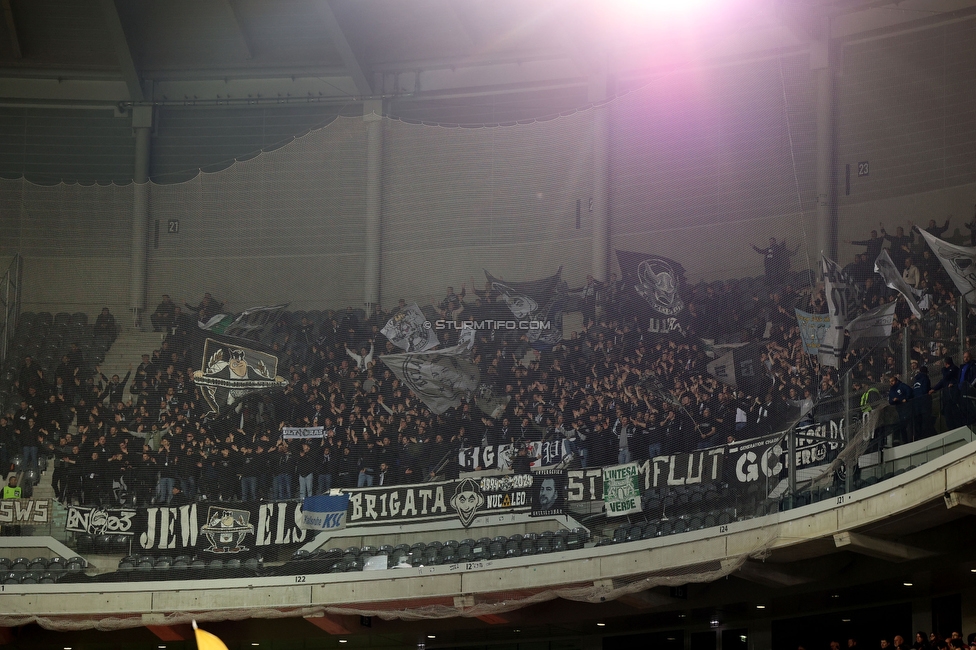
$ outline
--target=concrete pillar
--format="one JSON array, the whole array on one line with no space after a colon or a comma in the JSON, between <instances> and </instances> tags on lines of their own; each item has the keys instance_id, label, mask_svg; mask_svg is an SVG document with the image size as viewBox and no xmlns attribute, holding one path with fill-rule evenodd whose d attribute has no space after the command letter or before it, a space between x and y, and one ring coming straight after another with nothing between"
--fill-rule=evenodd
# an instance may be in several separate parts
<instances>
[{"instance_id":1,"label":"concrete pillar","mask_svg":"<svg viewBox=\"0 0 976 650\"><path fill-rule=\"evenodd\" d=\"M129 305L134 321L138 322L141 311L145 308L146 296L149 207L149 177L151 146L152 106L141 106L132 108L132 125L135 142L133 184L132 236L130 258L130 294Z\"/></svg>"},{"instance_id":2,"label":"concrete pillar","mask_svg":"<svg viewBox=\"0 0 976 650\"><path fill-rule=\"evenodd\" d=\"M830 53L830 31L829 18L824 17L820 26L819 38L811 42L810 57L810 65L814 78L816 98L816 180L817 184L816 225L818 252L822 252L832 259L837 259L837 237L836 214L834 207L834 165L833 154L834 132L834 90L833 68Z\"/></svg>"},{"instance_id":3,"label":"concrete pillar","mask_svg":"<svg viewBox=\"0 0 976 650\"><path fill-rule=\"evenodd\" d=\"M593 151L594 157L593 172L592 217L593 221L592 274L597 281L605 281L609 276L609 254L611 227L609 199L610 185L610 140L611 124L610 105L602 104L608 97L608 76L605 70L594 75L591 79L589 94L591 102L598 104L593 112Z\"/></svg>"},{"instance_id":4,"label":"concrete pillar","mask_svg":"<svg viewBox=\"0 0 976 650\"><path fill-rule=\"evenodd\" d=\"M364 120L367 124L367 149L365 237L364 304L367 315L372 315L379 302L380 290L382 219L382 171L383 141L382 100L366 100L364 104Z\"/></svg>"}]
</instances>

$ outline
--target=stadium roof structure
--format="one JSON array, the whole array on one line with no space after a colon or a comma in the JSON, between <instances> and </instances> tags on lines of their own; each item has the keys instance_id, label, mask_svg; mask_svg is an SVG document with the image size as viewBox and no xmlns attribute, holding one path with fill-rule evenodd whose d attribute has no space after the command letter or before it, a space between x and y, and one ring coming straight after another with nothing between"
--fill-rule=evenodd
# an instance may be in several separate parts
<instances>
[{"instance_id":1,"label":"stadium roof structure","mask_svg":"<svg viewBox=\"0 0 976 650\"><path fill-rule=\"evenodd\" d=\"M481 0L175 0L164 2L149 0L4 0L0 42L0 101L4 104L187 105L194 106L306 102L354 103L367 98L387 100L384 110L402 117L443 122L491 123L537 117L602 99L607 89L591 90L595 79L611 78L610 95L657 72L804 50L823 40L864 39L964 19L976 13L973 0L725 0L671 1Z\"/></svg>"}]
</instances>

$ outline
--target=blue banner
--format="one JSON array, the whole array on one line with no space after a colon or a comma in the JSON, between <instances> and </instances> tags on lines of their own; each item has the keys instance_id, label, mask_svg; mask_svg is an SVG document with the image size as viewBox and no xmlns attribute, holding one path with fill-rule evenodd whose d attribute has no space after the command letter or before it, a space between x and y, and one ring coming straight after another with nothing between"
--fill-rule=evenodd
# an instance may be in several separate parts
<instances>
[{"instance_id":1,"label":"blue banner","mask_svg":"<svg viewBox=\"0 0 976 650\"><path fill-rule=\"evenodd\" d=\"M339 530L346 527L346 518L349 501L349 494L340 495L322 495L304 498L302 509L303 513L302 527L309 530Z\"/></svg>"}]
</instances>

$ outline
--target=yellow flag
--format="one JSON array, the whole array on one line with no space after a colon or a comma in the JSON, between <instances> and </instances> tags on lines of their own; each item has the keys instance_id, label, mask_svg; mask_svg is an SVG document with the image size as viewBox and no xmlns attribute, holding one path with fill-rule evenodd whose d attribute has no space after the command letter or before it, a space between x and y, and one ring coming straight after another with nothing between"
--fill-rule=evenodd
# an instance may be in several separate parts
<instances>
[{"instance_id":1,"label":"yellow flag","mask_svg":"<svg viewBox=\"0 0 976 650\"><path fill-rule=\"evenodd\" d=\"M192 623L198 648L198 650L228 650L226 645L216 636L198 628L195 619Z\"/></svg>"}]
</instances>

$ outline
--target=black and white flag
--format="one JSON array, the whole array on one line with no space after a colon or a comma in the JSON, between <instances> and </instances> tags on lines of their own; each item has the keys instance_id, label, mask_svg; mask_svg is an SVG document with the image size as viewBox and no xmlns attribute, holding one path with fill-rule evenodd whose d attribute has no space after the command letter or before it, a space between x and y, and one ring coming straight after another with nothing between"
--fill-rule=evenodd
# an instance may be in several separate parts
<instances>
[{"instance_id":1,"label":"black and white flag","mask_svg":"<svg viewBox=\"0 0 976 650\"><path fill-rule=\"evenodd\" d=\"M738 346L730 349L707 365L707 371L714 377L725 384L754 396L764 396L772 384L772 380L762 359L760 345L753 343Z\"/></svg>"},{"instance_id":2,"label":"black and white flag","mask_svg":"<svg viewBox=\"0 0 976 650\"><path fill-rule=\"evenodd\" d=\"M480 373L478 366L468 359L467 351L460 345L448 349L414 353L405 353L381 356L380 358L403 383L435 414L442 414L452 407L458 407L463 400L479 389Z\"/></svg>"},{"instance_id":3,"label":"black and white flag","mask_svg":"<svg viewBox=\"0 0 976 650\"><path fill-rule=\"evenodd\" d=\"M906 300L914 316L920 319L922 318L922 313L912 290L903 278L902 274L896 267L890 257L886 249L883 249L879 255L875 262L874 268L877 273L882 276L885 285L901 294Z\"/></svg>"},{"instance_id":4,"label":"black and white flag","mask_svg":"<svg viewBox=\"0 0 976 650\"><path fill-rule=\"evenodd\" d=\"M876 346L884 343L890 338L892 331L892 325L894 320L896 303L892 302L867 312L851 321L847 327L850 338L849 345L851 349Z\"/></svg>"},{"instance_id":5,"label":"black and white flag","mask_svg":"<svg viewBox=\"0 0 976 650\"><path fill-rule=\"evenodd\" d=\"M829 325L826 329L818 349L819 360L821 364L838 368L845 344L845 329L851 317L851 313L856 305L856 292L854 285L836 262L822 255L822 270L824 278L824 289L828 307Z\"/></svg>"},{"instance_id":6,"label":"black and white flag","mask_svg":"<svg viewBox=\"0 0 976 650\"><path fill-rule=\"evenodd\" d=\"M561 278L562 266L554 275L534 281L511 282L499 280L486 270L485 275L493 290L498 292L501 301L507 305L516 319L528 323L523 326L530 343L546 346L556 345L562 338L562 311L564 303L564 296L560 290L562 282Z\"/></svg>"},{"instance_id":7,"label":"black and white flag","mask_svg":"<svg viewBox=\"0 0 976 650\"><path fill-rule=\"evenodd\" d=\"M932 235L924 230L919 230L961 294L965 297L969 305L976 304L976 248L960 246L946 242Z\"/></svg>"},{"instance_id":8,"label":"black and white flag","mask_svg":"<svg viewBox=\"0 0 976 650\"><path fill-rule=\"evenodd\" d=\"M395 345L406 352L421 352L429 350L437 346L439 341L427 318L417 304L414 303L396 313L381 330L382 334Z\"/></svg>"},{"instance_id":9,"label":"black and white flag","mask_svg":"<svg viewBox=\"0 0 976 650\"><path fill-rule=\"evenodd\" d=\"M228 412L249 396L271 390L284 388L289 383L278 374L278 356L272 352L260 350L257 343L244 346L240 342L222 337L208 337L204 343L201 370L194 371L193 377L212 413L218 415Z\"/></svg>"},{"instance_id":10,"label":"black and white flag","mask_svg":"<svg viewBox=\"0 0 976 650\"><path fill-rule=\"evenodd\" d=\"M639 253L617 250L616 253L625 287L632 288L659 316L674 317L684 310L685 304L683 297L685 278L685 271L682 265L674 260L658 255Z\"/></svg>"}]
</instances>

